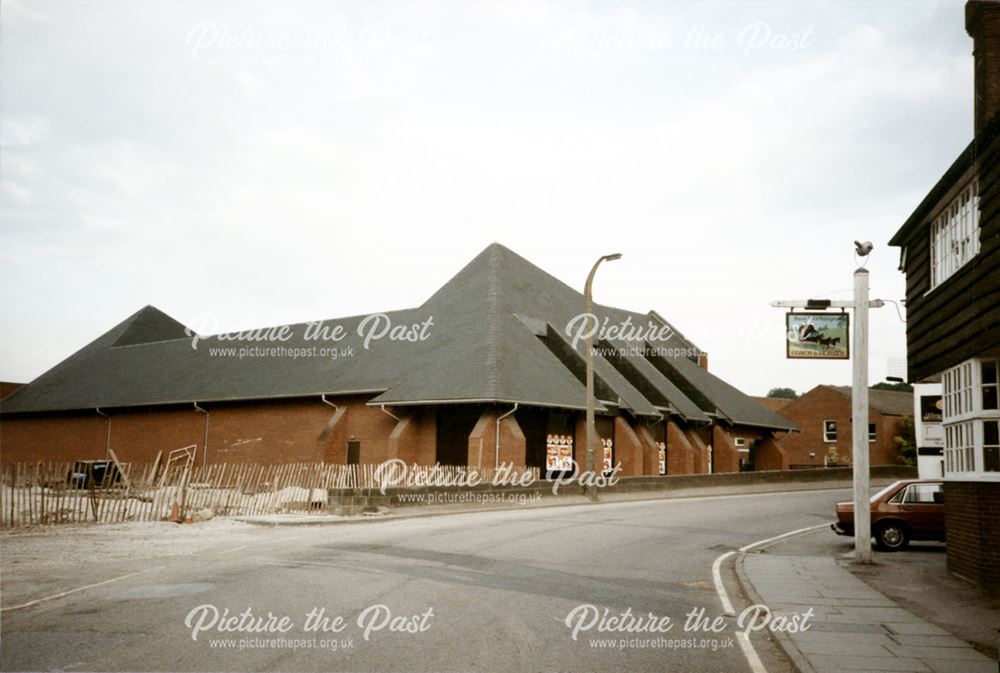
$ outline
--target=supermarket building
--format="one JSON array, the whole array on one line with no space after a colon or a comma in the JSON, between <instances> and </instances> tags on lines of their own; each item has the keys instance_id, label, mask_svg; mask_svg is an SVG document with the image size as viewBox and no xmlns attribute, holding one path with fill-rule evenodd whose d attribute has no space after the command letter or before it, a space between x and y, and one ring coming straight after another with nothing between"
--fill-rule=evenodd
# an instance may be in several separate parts
<instances>
[{"instance_id":1,"label":"supermarket building","mask_svg":"<svg viewBox=\"0 0 1000 673\"><path fill-rule=\"evenodd\" d=\"M494 466L499 463L545 468L562 467L570 456L582 464L585 441L585 322L583 295L500 244L490 245L418 308L203 337L152 306L146 306L0 403L0 461L5 462L103 459L111 448L125 462L153 462L159 452L195 444L198 463L377 463L398 457L408 463ZM626 475L687 474L780 468L787 462L774 438L795 429L794 425L707 371L707 357L656 312L642 314L595 304L600 327L595 336L596 426L605 449Z\"/></svg>"}]
</instances>

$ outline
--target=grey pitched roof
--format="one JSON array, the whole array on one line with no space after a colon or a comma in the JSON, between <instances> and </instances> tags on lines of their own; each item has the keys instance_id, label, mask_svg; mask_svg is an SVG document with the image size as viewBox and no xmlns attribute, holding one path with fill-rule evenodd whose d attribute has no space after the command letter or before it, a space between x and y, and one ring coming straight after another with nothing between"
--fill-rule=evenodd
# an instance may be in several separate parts
<instances>
[{"instance_id":1,"label":"grey pitched roof","mask_svg":"<svg viewBox=\"0 0 1000 673\"><path fill-rule=\"evenodd\" d=\"M372 393L371 404L403 405L458 402L505 402L578 409L586 406L583 373L584 344L573 347L564 330L571 319L584 311L583 295L498 243L487 247L420 307L383 314L394 325L419 325L430 319L426 341L376 340L365 346L357 330L365 315L324 321L328 327L341 326L347 335L336 344L306 339L307 324L283 326L290 336L282 342L247 342L232 334L200 337L195 346L189 329L152 306L145 307L8 398L0 406L1 413L37 412L334 394ZM713 413L735 422L784 429L789 424L684 357L670 357L658 366L645 356L624 350L629 344L612 340L601 345L619 348L621 354L594 356L599 412L617 407L637 416L659 417L665 411L693 421L708 421ZM239 348L318 349L330 345L345 353L340 357L239 357ZM594 313L602 320L665 324L658 314L647 315L595 304ZM656 346L697 353L696 347L676 332Z\"/></svg>"},{"instance_id":2,"label":"grey pitched roof","mask_svg":"<svg viewBox=\"0 0 1000 673\"><path fill-rule=\"evenodd\" d=\"M713 374L685 358L674 358L669 360L669 364L676 368L678 376L689 382L692 387L700 392L717 410L725 419L734 424L786 430L799 430L795 424L764 406Z\"/></svg>"},{"instance_id":3,"label":"grey pitched roof","mask_svg":"<svg viewBox=\"0 0 1000 673\"><path fill-rule=\"evenodd\" d=\"M884 390L869 388L869 407L884 414L897 416L914 415L914 398L912 392ZM829 386L834 390L848 398L852 398L852 388L848 386Z\"/></svg>"}]
</instances>

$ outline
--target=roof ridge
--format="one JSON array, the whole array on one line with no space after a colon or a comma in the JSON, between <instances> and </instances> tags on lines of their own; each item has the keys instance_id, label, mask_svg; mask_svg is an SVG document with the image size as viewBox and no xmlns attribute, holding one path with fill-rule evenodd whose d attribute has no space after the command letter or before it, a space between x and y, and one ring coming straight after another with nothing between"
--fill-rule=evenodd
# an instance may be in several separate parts
<instances>
[{"instance_id":1,"label":"roof ridge","mask_svg":"<svg viewBox=\"0 0 1000 673\"><path fill-rule=\"evenodd\" d=\"M499 257L498 251L499 245L495 243L488 248L489 254L487 267L488 275L488 283L486 296L487 312L486 318L488 323L486 337L488 377L494 395L498 395L500 378L499 355L500 328L499 311L500 300Z\"/></svg>"},{"instance_id":2,"label":"roof ridge","mask_svg":"<svg viewBox=\"0 0 1000 673\"><path fill-rule=\"evenodd\" d=\"M171 316L151 304L148 304L124 321L123 328L111 346L112 348L181 339L190 337L190 332L188 328Z\"/></svg>"}]
</instances>

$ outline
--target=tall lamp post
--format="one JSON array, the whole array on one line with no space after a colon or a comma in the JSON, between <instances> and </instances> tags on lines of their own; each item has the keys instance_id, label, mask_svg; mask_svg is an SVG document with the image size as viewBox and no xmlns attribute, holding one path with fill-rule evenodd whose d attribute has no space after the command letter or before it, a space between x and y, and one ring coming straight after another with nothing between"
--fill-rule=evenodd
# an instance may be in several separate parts
<instances>
[{"instance_id":1,"label":"tall lamp post","mask_svg":"<svg viewBox=\"0 0 1000 673\"><path fill-rule=\"evenodd\" d=\"M585 470L592 473L595 469L595 456L597 440L597 435L595 421L595 402L593 364L593 335L596 331L597 325L587 331L586 346L586 385L587 389L586 412L586 426L587 448ZM592 318L596 321L597 317L593 315L592 286L594 277L598 268L602 262L620 259L622 255L618 253L601 256L593 266L586 280L584 293L585 297L585 308L588 321ZM597 492L595 487L591 486L588 490L591 501L597 499Z\"/></svg>"}]
</instances>

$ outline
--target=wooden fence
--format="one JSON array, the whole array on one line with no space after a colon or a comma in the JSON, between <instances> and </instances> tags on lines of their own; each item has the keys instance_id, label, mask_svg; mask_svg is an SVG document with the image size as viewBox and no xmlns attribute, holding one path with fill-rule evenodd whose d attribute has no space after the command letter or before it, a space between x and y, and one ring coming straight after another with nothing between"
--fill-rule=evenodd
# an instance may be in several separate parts
<instances>
[{"instance_id":1,"label":"wooden fence","mask_svg":"<svg viewBox=\"0 0 1000 673\"><path fill-rule=\"evenodd\" d=\"M145 464L120 464L121 469L106 469L98 475L81 473L79 464L41 462L4 465L0 471L0 528L67 523L115 523L129 521L157 521L169 519L176 508L183 515L210 508L215 516L239 516L294 512L326 512L329 489L376 488L380 486L376 477L379 465L303 464L268 465L252 464L219 464L204 466ZM474 470L482 482L493 480L493 468L467 468L463 466L409 466L409 474L418 480L433 476L457 480ZM520 471L532 469L537 480L538 468L515 468Z\"/></svg>"}]
</instances>

